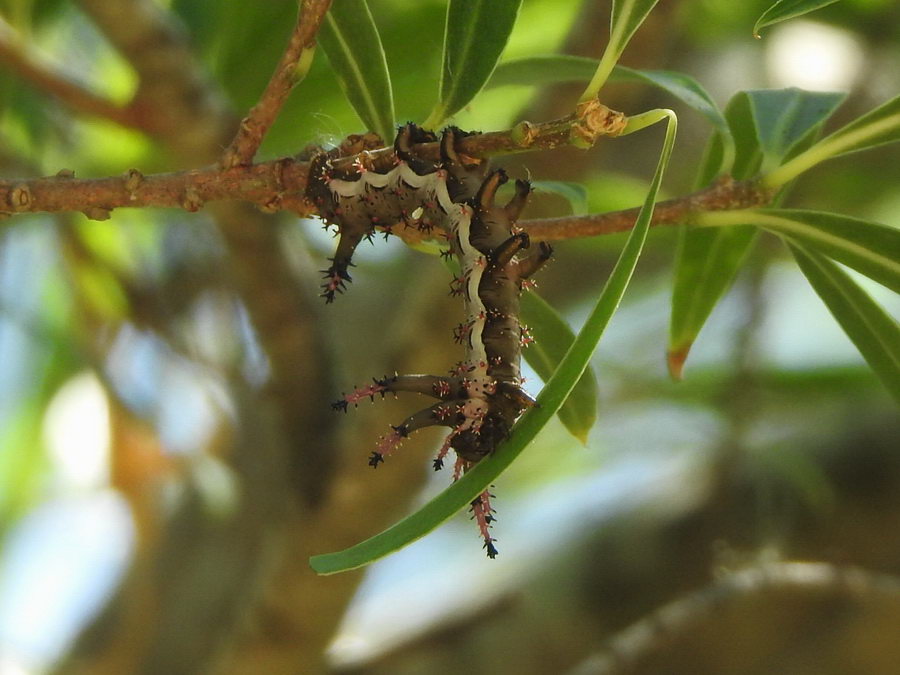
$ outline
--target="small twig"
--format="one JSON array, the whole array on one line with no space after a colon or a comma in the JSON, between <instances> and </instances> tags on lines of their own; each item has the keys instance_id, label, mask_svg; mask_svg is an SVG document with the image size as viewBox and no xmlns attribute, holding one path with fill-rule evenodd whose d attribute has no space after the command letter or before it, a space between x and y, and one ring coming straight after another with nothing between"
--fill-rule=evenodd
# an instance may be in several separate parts
<instances>
[{"instance_id":1,"label":"small twig","mask_svg":"<svg viewBox=\"0 0 900 675\"><path fill-rule=\"evenodd\" d=\"M304 77L309 67L315 45L315 38L324 17L331 5L331 0L301 0L297 22L287 46L259 101L242 120L234 138L223 154L220 164L225 168L247 165L251 163L266 133L274 122L293 87Z\"/></svg>"},{"instance_id":2,"label":"small twig","mask_svg":"<svg viewBox=\"0 0 900 675\"><path fill-rule=\"evenodd\" d=\"M714 613L720 613L725 606L770 593L801 592L811 596L828 595L844 598L859 604L877 601L888 602L900 614L900 579L851 567L840 567L825 563L784 562L764 565L740 571L718 580L709 586L663 607L618 633L609 641L606 653L590 658L573 671L571 675L622 675L633 671L641 659L648 657L674 640L694 629Z\"/></svg>"},{"instance_id":3,"label":"small twig","mask_svg":"<svg viewBox=\"0 0 900 675\"><path fill-rule=\"evenodd\" d=\"M12 27L0 18L0 62L42 91L58 99L67 106L78 113L105 118L130 128L146 130L132 109L120 106L108 99L90 91L50 64L47 59L20 37Z\"/></svg>"}]
</instances>

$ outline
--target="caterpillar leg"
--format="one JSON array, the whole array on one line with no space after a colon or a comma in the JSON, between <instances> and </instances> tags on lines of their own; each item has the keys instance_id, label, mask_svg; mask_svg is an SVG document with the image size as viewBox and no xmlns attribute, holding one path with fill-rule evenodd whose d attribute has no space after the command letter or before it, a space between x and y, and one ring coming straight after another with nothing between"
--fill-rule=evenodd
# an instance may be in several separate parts
<instances>
[{"instance_id":1,"label":"caterpillar leg","mask_svg":"<svg viewBox=\"0 0 900 675\"><path fill-rule=\"evenodd\" d=\"M323 291L321 295L329 304L334 301L336 293L343 293L346 287L352 280L348 270L353 265L352 260L353 253L363 238L373 232L374 228L364 231L354 229L344 228L341 232L338 245L333 258L328 259L333 263L326 269L321 271L325 280L322 286Z\"/></svg>"},{"instance_id":2,"label":"caterpillar leg","mask_svg":"<svg viewBox=\"0 0 900 675\"><path fill-rule=\"evenodd\" d=\"M476 195L475 199L476 203L483 211L487 211L493 208L497 191L499 187L508 181L508 177L506 173L503 169L496 169L489 174L487 178L483 181Z\"/></svg>"},{"instance_id":3,"label":"caterpillar leg","mask_svg":"<svg viewBox=\"0 0 900 675\"><path fill-rule=\"evenodd\" d=\"M530 182L526 180L516 179L516 191L512 199L505 205L504 209L509 220L513 222L518 220L522 211L526 205L532 189Z\"/></svg>"},{"instance_id":4,"label":"caterpillar leg","mask_svg":"<svg viewBox=\"0 0 900 675\"><path fill-rule=\"evenodd\" d=\"M432 426L457 426L461 421L457 406L444 403L439 403L419 411L408 417L399 425L393 426L391 433L381 437L374 451L370 455L368 463L374 468L402 444L403 440L418 430Z\"/></svg>"},{"instance_id":5,"label":"caterpillar leg","mask_svg":"<svg viewBox=\"0 0 900 675\"><path fill-rule=\"evenodd\" d=\"M496 267L505 267L512 259L515 254L520 250L527 249L530 245L530 240L528 234L523 232L511 236L505 241L493 250L489 256L490 264Z\"/></svg>"},{"instance_id":6,"label":"caterpillar leg","mask_svg":"<svg viewBox=\"0 0 900 675\"><path fill-rule=\"evenodd\" d=\"M545 242L540 242L540 249L537 254L518 262L518 275L520 279L527 279L537 272L553 256L553 248Z\"/></svg>"},{"instance_id":7,"label":"caterpillar leg","mask_svg":"<svg viewBox=\"0 0 900 675\"><path fill-rule=\"evenodd\" d=\"M495 512L491 505L491 498L495 496L486 490L470 503L470 510L479 530L484 542L483 547L488 557L493 559L499 554L494 544L496 539L491 536L490 530L492 523L496 521L494 514Z\"/></svg>"},{"instance_id":8,"label":"caterpillar leg","mask_svg":"<svg viewBox=\"0 0 900 675\"><path fill-rule=\"evenodd\" d=\"M373 401L375 396L380 394L382 399L386 393L408 392L423 394L444 401L464 401L468 395L464 378L452 376L414 375L396 375L374 380L372 384L355 388L351 393L342 395L341 399L331 404L333 409L347 412L349 405L357 406L359 402L367 398Z\"/></svg>"}]
</instances>

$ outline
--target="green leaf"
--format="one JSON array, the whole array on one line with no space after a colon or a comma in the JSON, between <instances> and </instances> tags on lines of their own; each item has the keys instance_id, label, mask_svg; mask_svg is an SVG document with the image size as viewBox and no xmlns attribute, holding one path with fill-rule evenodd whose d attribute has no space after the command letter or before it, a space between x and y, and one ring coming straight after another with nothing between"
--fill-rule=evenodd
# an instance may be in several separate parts
<instances>
[{"instance_id":1,"label":"green leaf","mask_svg":"<svg viewBox=\"0 0 900 675\"><path fill-rule=\"evenodd\" d=\"M900 229L836 214L802 210L784 209L749 209L743 210L699 213L695 217L695 223L702 226L719 226L752 224L800 243L826 255L858 271L900 294Z\"/></svg>"},{"instance_id":2,"label":"green leaf","mask_svg":"<svg viewBox=\"0 0 900 675\"><path fill-rule=\"evenodd\" d=\"M579 100L584 101L595 98L611 73L628 43L636 31L656 5L659 0L613 0L611 16L610 35L609 41L589 84Z\"/></svg>"},{"instance_id":3,"label":"green leaf","mask_svg":"<svg viewBox=\"0 0 900 675\"><path fill-rule=\"evenodd\" d=\"M579 216L588 214L588 193L586 188L582 185L578 183L562 181L540 181L536 180L531 182L532 187L538 192L545 192L552 193L564 198L569 202L573 215Z\"/></svg>"},{"instance_id":4,"label":"green leaf","mask_svg":"<svg viewBox=\"0 0 900 675\"><path fill-rule=\"evenodd\" d=\"M676 257L667 354L667 362L670 374L675 379L680 379L691 348L713 310L732 283L755 238L756 231L753 227L707 230L681 226ZM732 157L726 157L721 133L716 131L713 135L698 173L697 187L705 185L723 171L731 171L732 176L740 180L748 178L757 171L761 158L749 97L741 93L732 98L724 113L734 144Z\"/></svg>"},{"instance_id":5,"label":"green leaf","mask_svg":"<svg viewBox=\"0 0 900 675\"><path fill-rule=\"evenodd\" d=\"M562 405L587 367L588 362L611 317L617 308L633 272L645 241L656 198L665 168L668 163L674 141L676 121L670 116L663 150L649 192L626 244L590 315L555 372L538 396L538 404L526 412L515 426L509 439L491 455L481 461L461 478L422 508L381 533L343 551L314 556L310 559L310 566L319 574L331 574L360 567L391 553L428 533L466 506L495 480L525 448Z\"/></svg>"},{"instance_id":6,"label":"green leaf","mask_svg":"<svg viewBox=\"0 0 900 675\"><path fill-rule=\"evenodd\" d=\"M826 258L789 240L789 246L802 271L835 318L895 399L900 403L900 325L837 265Z\"/></svg>"},{"instance_id":7,"label":"green leaf","mask_svg":"<svg viewBox=\"0 0 900 675\"><path fill-rule=\"evenodd\" d=\"M522 352L525 359L543 380L548 381L565 355L575 337L570 327L550 305L534 292L522 295L521 306L523 320L531 329L535 342ZM589 365L557 414L561 422L575 438L586 444L588 434L596 421L597 411L597 396L596 377Z\"/></svg>"},{"instance_id":8,"label":"green leaf","mask_svg":"<svg viewBox=\"0 0 900 675\"><path fill-rule=\"evenodd\" d=\"M377 133L386 141L390 141L394 135L395 116L391 80L381 39L366 0L341 0L332 4L316 38L325 52L342 88L353 107L365 125Z\"/></svg>"},{"instance_id":9,"label":"green leaf","mask_svg":"<svg viewBox=\"0 0 900 675\"><path fill-rule=\"evenodd\" d=\"M756 230L750 226L715 230L682 228L676 262L667 360L672 377L679 378L692 345L716 305L729 288L755 239ZM798 89L743 91L733 97L726 109L725 117L733 133L735 152L731 173L735 179L745 180L753 176L764 163L777 164L786 155L811 142L825 121L843 98L843 94L807 92ZM700 170L700 185L706 184L721 170L728 170L728 158L723 155L721 136L718 132L711 142Z\"/></svg>"},{"instance_id":10,"label":"green leaf","mask_svg":"<svg viewBox=\"0 0 900 675\"><path fill-rule=\"evenodd\" d=\"M805 151L766 175L762 179L763 184L770 187L780 186L825 160L846 154L861 151L900 140L900 97L899 95L823 139Z\"/></svg>"},{"instance_id":11,"label":"green leaf","mask_svg":"<svg viewBox=\"0 0 900 675\"><path fill-rule=\"evenodd\" d=\"M489 88L514 85L519 86L533 86L569 82L589 81L598 67L599 60L594 58L557 54L551 54L515 59L502 62L496 68L486 86Z\"/></svg>"},{"instance_id":12,"label":"green leaf","mask_svg":"<svg viewBox=\"0 0 900 675\"><path fill-rule=\"evenodd\" d=\"M740 94L747 98L752 116L758 144L763 157L763 170L780 163L799 142L806 137L810 130L819 128L831 115L845 98L847 94L838 92L812 92L794 88L773 90L750 90Z\"/></svg>"},{"instance_id":13,"label":"green leaf","mask_svg":"<svg viewBox=\"0 0 900 675\"><path fill-rule=\"evenodd\" d=\"M838 0L779 0L762 14L756 22L753 29L753 37L760 38L760 30L765 27L800 16L836 2Z\"/></svg>"},{"instance_id":14,"label":"green leaf","mask_svg":"<svg viewBox=\"0 0 900 675\"><path fill-rule=\"evenodd\" d=\"M482 89L494 70L512 31L522 0L450 0L448 5L440 86L440 94L438 103L424 124L426 128L437 128L447 119L467 105Z\"/></svg>"},{"instance_id":15,"label":"green leaf","mask_svg":"<svg viewBox=\"0 0 900 675\"><path fill-rule=\"evenodd\" d=\"M667 361L670 373L674 379L680 379L685 361L694 342L716 305L731 285L750 248L756 237L757 230L752 227L737 227L720 230L707 230L682 227L676 260L669 334Z\"/></svg>"}]
</instances>

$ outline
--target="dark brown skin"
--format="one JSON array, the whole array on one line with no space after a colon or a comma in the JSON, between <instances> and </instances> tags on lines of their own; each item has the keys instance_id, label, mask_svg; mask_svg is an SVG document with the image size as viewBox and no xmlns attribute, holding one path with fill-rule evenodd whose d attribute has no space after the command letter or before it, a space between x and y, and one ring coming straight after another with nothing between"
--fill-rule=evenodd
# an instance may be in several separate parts
<instances>
[{"instance_id":1,"label":"dark brown skin","mask_svg":"<svg viewBox=\"0 0 900 675\"><path fill-rule=\"evenodd\" d=\"M338 225L340 240L331 266L325 271L324 295L329 303L350 279L348 272L354 250L363 238L371 238L377 228L389 234L393 226L438 227L449 237L450 251L459 261L463 276L451 284L452 294L465 296L468 319L455 330L457 341L467 345L467 359L447 377L428 375L395 375L354 390L332 406L345 412L350 404L390 392L408 391L427 395L440 401L411 415L380 440L368 463L375 468L411 433L429 426L445 426L452 429L433 466L440 470L445 452L452 446L458 457L457 471L464 470L494 451L508 435L521 413L534 403L521 387L520 363L523 333L519 319L522 284L547 261L553 251L542 242L536 255L519 258L530 246L530 238L515 225L532 189L527 181L517 180L514 197L505 205L496 204L497 189L508 180L502 168L486 174L486 162L462 155L456 150L465 133L453 128L446 130L440 140L440 163L418 156L414 144L434 142L434 135L408 124L400 130L394 145L394 156L381 155L369 166L338 170L334 168L335 153L319 155L313 162L307 197L317 205L326 223ZM388 174L400 159L419 177L443 170L451 205L440 188L439 176L426 191L413 188L405 181L419 181L404 169L388 178L364 179L364 171ZM481 531L489 558L498 554L488 530L493 519L489 493L485 492L472 503L472 511ZM345 182L328 184L331 177ZM469 219L464 204L472 209Z\"/></svg>"}]
</instances>

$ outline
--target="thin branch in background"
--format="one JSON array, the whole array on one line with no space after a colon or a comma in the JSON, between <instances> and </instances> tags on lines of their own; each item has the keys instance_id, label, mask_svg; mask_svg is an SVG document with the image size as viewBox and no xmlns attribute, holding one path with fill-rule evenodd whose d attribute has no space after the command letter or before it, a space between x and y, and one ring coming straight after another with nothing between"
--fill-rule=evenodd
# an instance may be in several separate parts
<instances>
[{"instance_id":1,"label":"thin branch in background","mask_svg":"<svg viewBox=\"0 0 900 675\"><path fill-rule=\"evenodd\" d=\"M622 675L633 672L639 663L695 629L714 614L722 612L722 607L767 594L804 593L811 597L822 596L840 597L858 605L888 601L900 617L900 579L854 567L841 567L826 563L786 562L768 564L739 571L716 581L712 585L664 606L618 633L608 643L606 653L589 658L572 671L569 675Z\"/></svg>"},{"instance_id":2,"label":"thin branch in background","mask_svg":"<svg viewBox=\"0 0 900 675\"><path fill-rule=\"evenodd\" d=\"M237 121L223 93L196 58L190 37L176 13L154 0L79 0L79 4L87 15L139 76L137 89L129 108L139 117L141 125L173 151L185 162L206 164L215 160L220 149L231 135Z\"/></svg>"},{"instance_id":3,"label":"thin branch in background","mask_svg":"<svg viewBox=\"0 0 900 675\"><path fill-rule=\"evenodd\" d=\"M266 133L276 119L283 105L294 86L304 77L309 67L315 45L315 38L324 17L331 5L331 0L301 0L297 22L286 48L258 103L252 107L247 116L242 119L236 135L222 156L221 165L225 168L247 165L251 163Z\"/></svg>"},{"instance_id":4,"label":"thin branch in background","mask_svg":"<svg viewBox=\"0 0 900 675\"><path fill-rule=\"evenodd\" d=\"M56 98L77 113L105 118L127 127L147 131L138 116L129 108L118 105L107 98L94 93L72 79L61 70L51 65L46 58L19 36L10 25L0 18L0 63L14 72L40 90Z\"/></svg>"}]
</instances>

